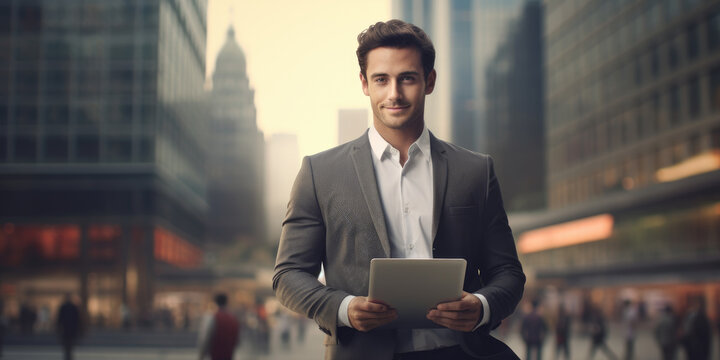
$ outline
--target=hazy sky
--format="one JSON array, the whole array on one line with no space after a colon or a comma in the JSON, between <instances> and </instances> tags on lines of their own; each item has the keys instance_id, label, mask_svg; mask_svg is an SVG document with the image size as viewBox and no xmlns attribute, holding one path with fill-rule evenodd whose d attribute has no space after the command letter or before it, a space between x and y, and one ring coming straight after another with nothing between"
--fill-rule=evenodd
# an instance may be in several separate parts
<instances>
[{"instance_id":1,"label":"hazy sky","mask_svg":"<svg viewBox=\"0 0 720 360\"><path fill-rule=\"evenodd\" d=\"M217 54L226 40L227 29L230 24L234 25L237 41L246 54L250 82L255 91L255 100L258 116L258 125L266 135L281 132L298 134L301 155L312 154L334 146L337 140L337 111L341 108L369 108L369 99L362 93L358 75L359 69L355 55L357 34L375 22L389 20L391 9L390 0L284 0L266 1L244 0L209 0L208 13L207 77L212 75Z\"/></svg>"}]
</instances>

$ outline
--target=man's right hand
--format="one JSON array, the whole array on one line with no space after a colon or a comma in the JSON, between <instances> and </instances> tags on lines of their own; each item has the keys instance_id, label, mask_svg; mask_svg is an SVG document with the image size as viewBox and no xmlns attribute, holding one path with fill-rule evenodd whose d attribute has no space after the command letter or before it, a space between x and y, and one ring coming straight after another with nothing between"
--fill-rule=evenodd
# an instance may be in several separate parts
<instances>
[{"instance_id":1,"label":"man's right hand","mask_svg":"<svg viewBox=\"0 0 720 360\"><path fill-rule=\"evenodd\" d=\"M366 332L395 320L398 316L397 311L385 304L368 301L367 297L357 296L351 300L348 306L348 318L352 327L357 330Z\"/></svg>"}]
</instances>

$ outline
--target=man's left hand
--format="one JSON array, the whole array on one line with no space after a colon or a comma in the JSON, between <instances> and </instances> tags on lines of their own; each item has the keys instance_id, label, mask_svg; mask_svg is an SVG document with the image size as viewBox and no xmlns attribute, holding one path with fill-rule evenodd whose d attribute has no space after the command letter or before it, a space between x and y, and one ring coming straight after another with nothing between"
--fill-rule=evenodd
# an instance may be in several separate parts
<instances>
[{"instance_id":1,"label":"man's left hand","mask_svg":"<svg viewBox=\"0 0 720 360\"><path fill-rule=\"evenodd\" d=\"M438 304L436 308L430 310L427 315L427 318L439 325L458 331L469 332L473 330L479 322L483 314L483 308L480 299L476 296L464 291L460 300Z\"/></svg>"}]
</instances>

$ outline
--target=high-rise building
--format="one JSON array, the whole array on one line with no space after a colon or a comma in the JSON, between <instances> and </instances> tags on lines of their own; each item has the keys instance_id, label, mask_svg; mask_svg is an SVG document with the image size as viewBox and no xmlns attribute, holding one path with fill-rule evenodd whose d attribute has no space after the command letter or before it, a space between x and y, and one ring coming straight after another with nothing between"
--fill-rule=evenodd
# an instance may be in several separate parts
<instances>
[{"instance_id":1,"label":"high-rise building","mask_svg":"<svg viewBox=\"0 0 720 360\"><path fill-rule=\"evenodd\" d=\"M544 17L546 100L547 181L550 210L511 219L511 224L519 237L518 247L524 262L539 284L552 283L572 290L595 286L598 294L615 302L632 288L638 301L683 305L691 293L700 293L715 304L720 286L720 134L720 1L615 1L593 0L576 1L546 0ZM714 317L718 308L708 307Z\"/></svg>"},{"instance_id":2,"label":"high-rise building","mask_svg":"<svg viewBox=\"0 0 720 360\"><path fill-rule=\"evenodd\" d=\"M441 138L475 151L487 152L485 137L485 69L500 42L504 37L509 20L517 16L523 0L393 0L392 15L419 26L430 36L436 49L436 61L435 65L438 75L438 79L434 92L427 98L425 117L428 128Z\"/></svg>"},{"instance_id":3,"label":"high-rise building","mask_svg":"<svg viewBox=\"0 0 720 360\"><path fill-rule=\"evenodd\" d=\"M499 46L496 53L488 65L485 76L486 86L486 125L485 130L486 150L495 160L495 170L501 184L505 209L510 212L541 209L546 206L545 195L545 164L543 118L543 99L542 17L542 4L533 0L524 4L522 14L510 23L506 39Z\"/></svg>"},{"instance_id":4,"label":"high-rise building","mask_svg":"<svg viewBox=\"0 0 720 360\"><path fill-rule=\"evenodd\" d=\"M209 150L208 173L208 194L209 210L207 234L210 246L219 251L234 243L264 243L265 224L264 200L264 139L256 124L256 109L254 103L254 90L250 88L246 68L246 56L236 41L233 28L229 28L225 44L218 54L213 78L212 99L212 118L209 133L212 140L208 145Z\"/></svg>"},{"instance_id":5,"label":"high-rise building","mask_svg":"<svg viewBox=\"0 0 720 360\"><path fill-rule=\"evenodd\" d=\"M300 167L299 146L296 134L279 133L271 135L269 139L266 143L266 163L269 164L266 168L266 185L265 189L266 193L267 228L268 240L271 244L276 244L279 242L282 222L285 217L290 196L291 189Z\"/></svg>"},{"instance_id":6,"label":"high-rise building","mask_svg":"<svg viewBox=\"0 0 720 360\"><path fill-rule=\"evenodd\" d=\"M199 267L203 261L202 243L207 208L205 170L205 124L208 113L204 91L206 24L206 0L170 1L151 1L0 1L0 112L0 282L0 296L11 306L20 299L56 307L65 292L77 294L90 319L105 318L105 324L117 324L120 305L127 304L137 319L149 317L154 303L163 295L162 274Z\"/></svg>"},{"instance_id":7,"label":"high-rise building","mask_svg":"<svg viewBox=\"0 0 720 360\"><path fill-rule=\"evenodd\" d=\"M365 132L368 128L368 109L340 109L338 112L338 144L342 144L357 138Z\"/></svg>"}]
</instances>

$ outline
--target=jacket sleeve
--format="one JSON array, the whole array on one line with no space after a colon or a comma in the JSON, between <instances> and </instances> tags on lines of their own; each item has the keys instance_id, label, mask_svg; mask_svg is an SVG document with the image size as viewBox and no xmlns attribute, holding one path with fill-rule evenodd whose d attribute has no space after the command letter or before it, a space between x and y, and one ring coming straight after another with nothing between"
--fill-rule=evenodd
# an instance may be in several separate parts
<instances>
[{"instance_id":1,"label":"jacket sleeve","mask_svg":"<svg viewBox=\"0 0 720 360\"><path fill-rule=\"evenodd\" d=\"M325 257L325 225L316 193L311 158L305 156L292 190L285 220L283 222L273 279L273 288L280 302L290 309L314 319L322 331L331 336L337 341L337 313L343 299L348 293L325 286L318 279L322 262Z\"/></svg>"},{"instance_id":2,"label":"jacket sleeve","mask_svg":"<svg viewBox=\"0 0 720 360\"><path fill-rule=\"evenodd\" d=\"M484 242L481 254L481 268L480 272L484 286L476 292L485 296L488 301L491 318L486 326L480 327L479 331L488 331L498 326L503 319L512 314L522 297L526 278L518 258L514 240L503 205L499 184L494 172L492 157L487 157L487 175L486 202L482 218L482 226L484 226Z\"/></svg>"}]
</instances>

